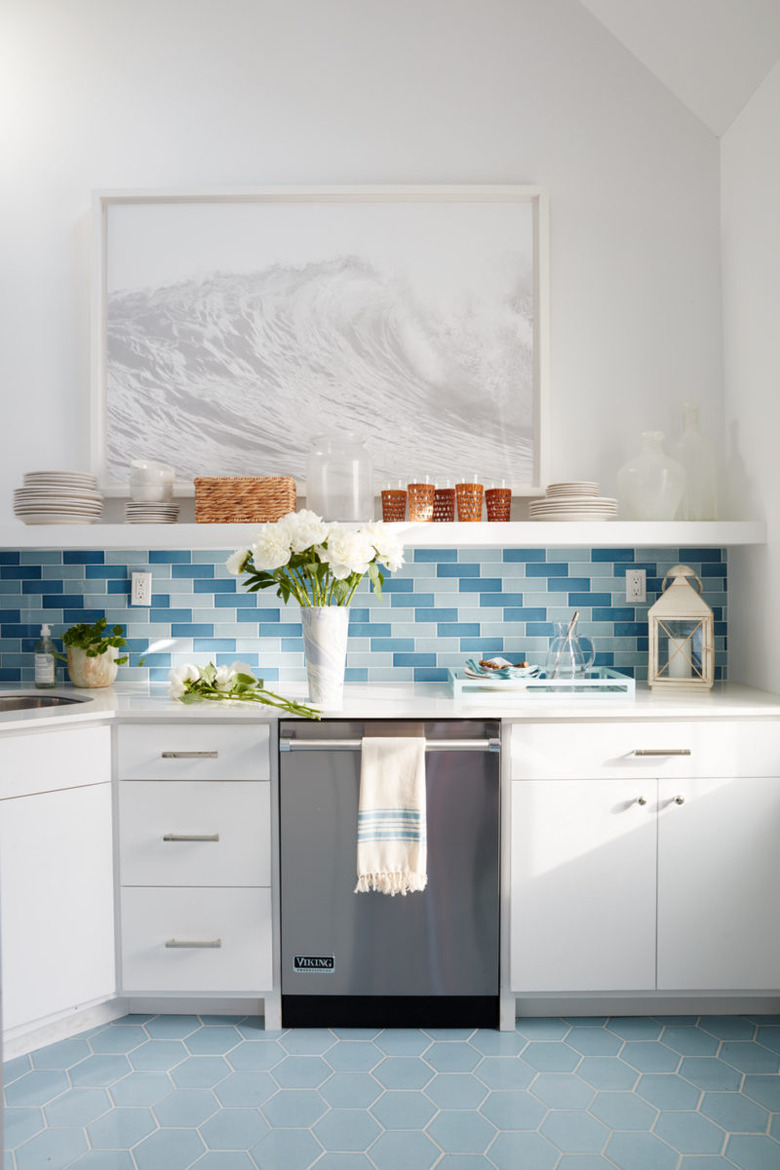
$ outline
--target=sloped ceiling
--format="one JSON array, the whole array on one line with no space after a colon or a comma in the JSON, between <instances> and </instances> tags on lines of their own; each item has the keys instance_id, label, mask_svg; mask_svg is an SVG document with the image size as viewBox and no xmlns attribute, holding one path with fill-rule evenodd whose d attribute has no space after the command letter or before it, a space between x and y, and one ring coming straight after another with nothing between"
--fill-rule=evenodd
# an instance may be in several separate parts
<instances>
[{"instance_id":1,"label":"sloped ceiling","mask_svg":"<svg viewBox=\"0 0 780 1170\"><path fill-rule=\"evenodd\" d=\"M589 11L664 84L719 137L726 131L780 57L780 0L579 0Z\"/></svg>"}]
</instances>

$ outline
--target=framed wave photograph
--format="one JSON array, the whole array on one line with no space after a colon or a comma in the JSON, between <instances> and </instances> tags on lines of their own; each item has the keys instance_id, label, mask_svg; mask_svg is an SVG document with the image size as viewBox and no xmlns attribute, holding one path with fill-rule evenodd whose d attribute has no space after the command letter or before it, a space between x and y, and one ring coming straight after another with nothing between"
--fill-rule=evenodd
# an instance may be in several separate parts
<instances>
[{"instance_id":1,"label":"framed wave photograph","mask_svg":"<svg viewBox=\"0 0 780 1170\"><path fill-rule=\"evenodd\" d=\"M486 479L507 480L517 495L538 492L545 482L547 334L547 199L541 188L519 186L275 188L219 192L97 192L95 198L93 454L100 485L110 494L125 491L132 459L156 459L175 466L178 492L185 495L198 475L292 475L303 485L307 454L318 436L331 432L359 433L371 455L376 481L422 474L453 480L476 471Z\"/></svg>"}]
</instances>

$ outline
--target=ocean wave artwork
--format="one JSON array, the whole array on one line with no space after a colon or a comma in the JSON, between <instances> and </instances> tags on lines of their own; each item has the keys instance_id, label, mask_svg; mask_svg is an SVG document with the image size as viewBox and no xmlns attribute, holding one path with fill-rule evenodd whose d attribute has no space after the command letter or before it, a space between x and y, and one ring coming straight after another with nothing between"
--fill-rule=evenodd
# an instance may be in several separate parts
<instances>
[{"instance_id":1,"label":"ocean wave artwork","mask_svg":"<svg viewBox=\"0 0 780 1170\"><path fill-rule=\"evenodd\" d=\"M129 462L135 458L158 459L175 466L179 482L201 475L292 475L304 481L306 455L317 435L350 430L361 435L372 456L377 482L421 474L454 480L465 473L530 485L534 476L534 306L531 275L520 262L502 297L428 297L397 273L388 272L360 254L345 254L301 263L275 262L251 271L216 270L171 281L110 290L107 298L106 451L108 482L127 482Z\"/></svg>"}]
</instances>

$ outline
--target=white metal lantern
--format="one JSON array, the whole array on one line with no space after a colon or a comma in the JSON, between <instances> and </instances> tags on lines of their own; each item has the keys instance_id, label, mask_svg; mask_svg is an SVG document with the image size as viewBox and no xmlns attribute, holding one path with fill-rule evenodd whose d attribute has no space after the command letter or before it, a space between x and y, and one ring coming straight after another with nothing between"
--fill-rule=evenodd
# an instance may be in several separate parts
<instances>
[{"instance_id":1,"label":"white metal lantern","mask_svg":"<svg viewBox=\"0 0 780 1170\"><path fill-rule=\"evenodd\" d=\"M648 611L649 639L648 681L651 688L693 689L710 689L714 681L714 623L712 610L701 597L702 582L690 566L676 565L667 572L663 580L661 595ZM695 581L698 591L690 582Z\"/></svg>"}]
</instances>

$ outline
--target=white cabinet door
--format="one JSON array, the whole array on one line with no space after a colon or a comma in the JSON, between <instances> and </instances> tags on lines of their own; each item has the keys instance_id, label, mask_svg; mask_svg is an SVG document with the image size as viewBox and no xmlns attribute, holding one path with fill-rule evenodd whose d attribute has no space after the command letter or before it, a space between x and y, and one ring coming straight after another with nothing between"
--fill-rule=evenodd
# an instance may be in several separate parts
<instances>
[{"instance_id":1,"label":"white cabinet door","mask_svg":"<svg viewBox=\"0 0 780 1170\"><path fill-rule=\"evenodd\" d=\"M0 870L2 953L3 1025L7 1030L112 994L115 988L111 786L107 783L0 801Z\"/></svg>"},{"instance_id":2,"label":"white cabinet door","mask_svg":"<svg viewBox=\"0 0 780 1170\"><path fill-rule=\"evenodd\" d=\"M777 917L780 900L780 779L763 777L659 782L658 925L658 987L662 990L772 990L780 989L780 928Z\"/></svg>"},{"instance_id":3,"label":"white cabinet door","mask_svg":"<svg viewBox=\"0 0 780 1170\"><path fill-rule=\"evenodd\" d=\"M609 779L605 780L530 780L511 783L510 987L515 992L566 992L654 989L655 983L656 841L656 780Z\"/></svg>"}]
</instances>

